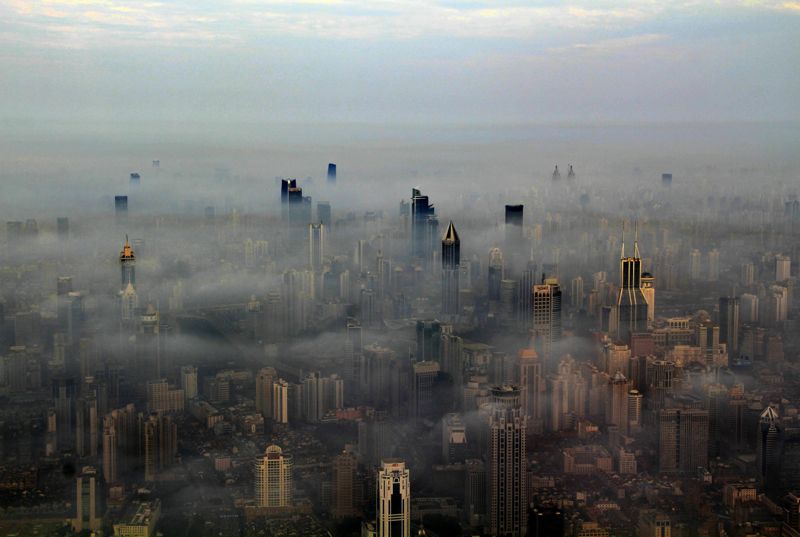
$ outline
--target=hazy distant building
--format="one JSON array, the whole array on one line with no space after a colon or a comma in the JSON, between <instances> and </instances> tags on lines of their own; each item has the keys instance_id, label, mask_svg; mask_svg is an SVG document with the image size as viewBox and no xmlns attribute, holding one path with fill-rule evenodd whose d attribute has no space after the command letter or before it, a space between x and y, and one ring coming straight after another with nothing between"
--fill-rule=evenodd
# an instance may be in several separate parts
<instances>
[{"instance_id":1,"label":"hazy distant building","mask_svg":"<svg viewBox=\"0 0 800 537\"><path fill-rule=\"evenodd\" d=\"M419 419L430 417L435 408L434 403L434 389L440 370L440 366L438 362L428 361L422 362L415 362L412 366L411 405L410 404L411 417L415 419Z\"/></svg>"},{"instance_id":2,"label":"hazy distant building","mask_svg":"<svg viewBox=\"0 0 800 537\"><path fill-rule=\"evenodd\" d=\"M328 229L331 229L332 223L332 217L331 206L329 202L325 201L321 201L317 203L317 220Z\"/></svg>"},{"instance_id":3,"label":"hazy distant building","mask_svg":"<svg viewBox=\"0 0 800 537\"><path fill-rule=\"evenodd\" d=\"M337 179L337 165L334 163L329 163L327 170L327 180L329 184L335 184Z\"/></svg>"},{"instance_id":4,"label":"hazy distant building","mask_svg":"<svg viewBox=\"0 0 800 537\"><path fill-rule=\"evenodd\" d=\"M336 456L333 461L333 474L332 491L333 499L331 512L334 518L338 519L356 516L355 499L355 495L357 464L357 459L352 453L344 452Z\"/></svg>"},{"instance_id":5,"label":"hazy distant building","mask_svg":"<svg viewBox=\"0 0 800 537\"><path fill-rule=\"evenodd\" d=\"M325 252L325 235L326 229L324 225L320 223L318 224L312 223L308 225L308 242L309 250L308 265L310 269L316 273L320 272L322 268Z\"/></svg>"},{"instance_id":6,"label":"hazy distant building","mask_svg":"<svg viewBox=\"0 0 800 537\"><path fill-rule=\"evenodd\" d=\"M780 464L781 460L780 445L783 431L777 411L773 406L769 406L759 416L756 443L756 460L758 476L763 486L768 489L774 488L780 478Z\"/></svg>"},{"instance_id":7,"label":"hazy distant building","mask_svg":"<svg viewBox=\"0 0 800 537\"><path fill-rule=\"evenodd\" d=\"M719 300L719 343L723 343L727 345L728 352L730 356L737 356L737 352L739 348L740 304L740 297L721 297Z\"/></svg>"},{"instance_id":8,"label":"hazy distant building","mask_svg":"<svg viewBox=\"0 0 800 537\"><path fill-rule=\"evenodd\" d=\"M404 462L398 459L384 459L381 463L381 467L377 476L377 502L376 513L379 537L411 537L411 497L410 474Z\"/></svg>"},{"instance_id":9,"label":"hazy distant building","mask_svg":"<svg viewBox=\"0 0 800 537\"><path fill-rule=\"evenodd\" d=\"M123 225L127 224L128 218L128 195L116 195L114 199L115 217L115 222L119 225Z\"/></svg>"},{"instance_id":10,"label":"hazy distant building","mask_svg":"<svg viewBox=\"0 0 800 537\"><path fill-rule=\"evenodd\" d=\"M101 529L102 523L103 511L100 502L103 493L99 489L100 481L95 468L87 465L76 479L76 501L75 503L76 515L72 522L72 529L77 532L82 532L88 530L93 532Z\"/></svg>"},{"instance_id":11,"label":"hazy distant building","mask_svg":"<svg viewBox=\"0 0 800 537\"><path fill-rule=\"evenodd\" d=\"M782 255L778 255L775 259L776 266L775 273L775 280L778 282L782 282L788 280L791 276L791 258L787 256Z\"/></svg>"},{"instance_id":12,"label":"hazy distant building","mask_svg":"<svg viewBox=\"0 0 800 537\"><path fill-rule=\"evenodd\" d=\"M661 410L658 415L659 473L694 473L700 468L705 468L708 464L708 450L709 416L708 410L672 408Z\"/></svg>"},{"instance_id":13,"label":"hazy distant building","mask_svg":"<svg viewBox=\"0 0 800 537\"><path fill-rule=\"evenodd\" d=\"M429 219L435 216L435 211L434 206L430 204L428 196L422 194L418 188L412 189L411 206L411 253L413 258L418 258L425 261L430 257L431 251L431 245L429 241L430 228Z\"/></svg>"}]
</instances>

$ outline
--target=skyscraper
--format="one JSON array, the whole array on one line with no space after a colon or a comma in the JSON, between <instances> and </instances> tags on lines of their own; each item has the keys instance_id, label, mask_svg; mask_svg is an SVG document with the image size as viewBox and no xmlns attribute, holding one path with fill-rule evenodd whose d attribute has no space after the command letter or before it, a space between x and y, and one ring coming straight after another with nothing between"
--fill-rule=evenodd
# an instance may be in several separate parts
<instances>
[{"instance_id":1,"label":"skyscraper","mask_svg":"<svg viewBox=\"0 0 800 537\"><path fill-rule=\"evenodd\" d=\"M411 497L410 474L403 460L396 459L384 459L381 463L381 467L377 476L377 521L379 537L411 537L410 504Z\"/></svg>"},{"instance_id":2,"label":"skyscraper","mask_svg":"<svg viewBox=\"0 0 800 537\"><path fill-rule=\"evenodd\" d=\"M534 349L523 349L518 352L519 368L519 379L521 391L521 408L525 414L529 429L533 432L541 432L543 427L546 383L538 355Z\"/></svg>"},{"instance_id":3,"label":"skyscraper","mask_svg":"<svg viewBox=\"0 0 800 537\"><path fill-rule=\"evenodd\" d=\"M647 304L647 320L648 324L652 324L655 318L655 278L650 272L644 272L641 276L641 289Z\"/></svg>"},{"instance_id":4,"label":"skyscraper","mask_svg":"<svg viewBox=\"0 0 800 537\"><path fill-rule=\"evenodd\" d=\"M260 413L266 421L273 419L273 385L277 377L277 373L275 369L271 367L267 367L261 369L256 376L255 383L255 405L256 411Z\"/></svg>"},{"instance_id":5,"label":"skyscraper","mask_svg":"<svg viewBox=\"0 0 800 537\"><path fill-rule=\"evenodd\" d=\"M558 282L554 277L545 279L543 274L542 283L534 285L532 289L532 315L533 319L532 334L533 340L539 353L546 361L550 358L553 345L562 339L561 292Z\"/></svg>"},{"instance_id":6,"label":"skyscraper","mask_svg":"<svg viewBox=\"0 0 800 537\"><path fill-rule=\"evenodd\" d=\"M327 180L329 184L335 184L337 179L337 165L334 163L329 163L327 170Z\"/></svg>"},{"instance_id":7,"label":"skyscraper","mask_svg":"<svg viewBox=\"0 0 800 537\"><path fill-rule=\"evenodd\" d=\"M310 269L317 273L321 272L324 257L325 239L325 226L322 224L309 223L308 228L309 259L308 264Z\"/></svg>"},{"instance_id":8,"label":"skyscraper","mask_svg":"<svg viewBox=\"0 0 800 537\"><path fill-rule=\"evenodd\" d=\"M428 219L435 216L435 210L434 206L430 204L428 196L422 195L421 191L417 188L413 188L411 200L411 223L412 227L411 234L411 251L412 257L427 260L430 255L430 251L428 237L430 233Z\"/></svg>"},{"instance_id":9,"label":"skyscraper","mask_svg":"<svg viewBox=\"0 0 800 537\"><path fill-rule=\"evenodd\" d=\"M415 419L422 419L430 416L434 409L434 386L440 371L440 366L438 362L428 361L422 362L415 362L412 367L411 406L411 416Z\"/></svg>"},{"instance_id":10,"label":"skyscraper","mask_svg":"<svg viewBox=\"0 0 800 537\"><path fill-rule=\"evenodd\" d=\"M115 215L115 221L117 225L121 226L127 224L128 218L128 195L116 195L114 199Z\"/></svg>"},{"instance_id":11,"label":"skyscraper","mask_svg":"<svg viewBox=\"0 0 800 537\"><path fill-rule=\"evenodd\" d=\"M738 357L739 341L738 343L739 327L740 301L739 297L721 297L719 300L719 343L726 343L729 356L734 357Z\"/></svg>"},{"instance_id":12,"label":"skyscraper","mask_svg":"<svg viewBox=\"0 0 800 537\"><path fill-rule=\"evenodd\" d=\"M523 222L524 206L520 204L516 205L505 205L505 247L508 251L512 251L518 249L521 243L523 236Z\"/></svg>"},{"instance_id":13,"label":"skyscraper","mask_svg":"<svg viewBox=\"0 0 800 537\"><path fill-rule=\"evenodd\" d=\"M333 501L333 505L331 510L334 518L343 518L355 516L356 512L354 501L354 493L357 464L357 459L352 453L344 452L336 456L333 461L333 481L332 485Z\"/></svg>"},{"instance_id":14,"label":"skyscraper","mask_svg":"<svg viewBox=\"0 0 800 537\"><path fill-rule=\"evenodd\" d=\"M691 473L696 472L698 468L705 468L708 463L708 449L709 415L708 411L692 408L686 409L678 408L662 409L658 414L659 471L663 473Z\"/></svg>"},{"instance_id":15,"label":"skyscraper","mask_svg":"<svg viewBox=\"0 0 800 537\"><path fill-rule=\"evenodd\" d=\"M79 532L86 530L96 531L101 529L103 513L99 504L100 495L98 495L98 490L99 481L95 467L87 466L82 469L81 475L76 478L76 516L73 520L72 527L74 531Z\"/></svg>"},{"instance_id":16,"label":"skyscraper","mask_svg":"<svg viewBox=\"0 0 800 537\"><path fill-rule=\"evenodd\" d=\"M254 468L254 477L255 499L257 507L264 508L287 508L293 505L293 485L292 474L293 460L291 454L285 454L279 446L271 445L266 448L264 455L256 457Z\"/></svg>"},{"instance_id":17,"label":"skyscraper","mask_svg":"<svg viewBox=\"0 0 800 537\"><path fill-rule=\"evenodd\" d=\"M617 300L618 316L618 330L617 337L624 342L629 342L631 334L644 331L647 327L648 306L641 288L641 260L638 245L638 229L634 241L634 249L633 256L626 258L624 247L624 235L622 242L620 260L620 288Z\"/></svg>"},{"instance_id":18,"label":"skyscraper","mask_svg":"<svg viewBox=\"0 0 800 537\"><path fill-rule=\"evenodd\" d=\"M490 528L491 535L500 536L524 537L527 522L526 449L526 430L525 417L520 405L521 390L516 386L505 385L493 387L491 391L491 413L489 419L488 479Z\"/></svg>"},{"instance_id":19,"label":"skyscraper","mask_svg":"<svg viewBox=\"0 0 800 537\"><path fill-rule=\"evenodd\" d=\"M496 301L500 299L500 293L501 283L504 278L504 263L503 254L500 248L494 247L489 251L489 261L487 273L488 297L490 301Z\"/></svg>"},{"instance_id":20,"label":"skyscraper","mask_svg":"<svg viewBox=\"0 0 800 537\"><path fill-rule=\"evenodd\" d=\"M445 315L457 315L459 312L459 300L460 284L459 280L460 272L460 239L451 220L442 240L442 313Z\"/></svg>"},{"instance_id":21,"label":"skyscraper","mask_svg":"<svg viewBox=\"0 0 800 537\"><path fill-rule=\"evenodd\" d=\"M760 414L756 440L757 446L756 459L758 475L763 486L768 489L773 489L780 477L780 444L782 429L777 411L773 406L769 406Z\"/></svg>"}]
</instances>

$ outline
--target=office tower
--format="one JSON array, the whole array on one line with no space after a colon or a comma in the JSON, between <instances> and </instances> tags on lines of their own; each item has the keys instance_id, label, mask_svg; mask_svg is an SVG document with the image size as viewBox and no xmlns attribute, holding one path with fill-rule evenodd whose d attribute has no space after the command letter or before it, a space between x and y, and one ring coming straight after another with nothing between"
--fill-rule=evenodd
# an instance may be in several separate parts
<instances>
[{"instance_id":1,"label":"office tower","mask_svg":"<svg viewBox=\"0 0 800 537\"><path fill-rule=\"evenodd\" d=\"M135 172L131 172L129 176L129 182L131 187L136 187L140 185L140 178L141 180L140 174Z\"/></svg>"},{"instance_id":2,"label":"office tower","mask_svg":"<svg viewBox=\"0 0 800 537\"><path fill-rule=\"evenodd\" d=\"M672 184L673 177L672 173L662 173L661 178L661 180L662 186L666 187L670 187Z\"/></svg>"},{"instance_id":3,"label":"office tower","mask_svg":"<svg viewBox=\"0 0 800 537\"><path fill-rule=\"evenodd\" d=\"M417 188L413 188L411 200L411 241L411 253L412 257L427 260L430 255L428 240L429 226L428 221L429 217L434 216L435 212L434 206L430 204L428 196L422 195L421 191Z\"/></svg>"},{"instance_id":4,"label":"office tower","mask_svg":"<svg viewBox=\"0 0 800 537\"><path fill-rule=\"evenodd\" d=\"M661 511L653 510L646 510L639 513L639 531L638 535L642 537L671 537L671 521L669 516Z\"/></svg>"},{"instance_id":5,"label":"office tower","mask_svg":"<svg viewBox=\"0 0 800 537\"><path fill-rule=\"evenodd\" d=\"M532 315L533 319L532 334L538 352L544 358L546 363L551 356L553 345L559 342L562 336L561 301L561 291L556 278L549 278L545 279L543 274L542 283L534 285L532 289Z\"/></svg>"},{"instance_id":6,"label":"office tower","mask_svg":"<svg viewBox=\"0 0 800 537\"><path fill-rule=\"evenodd\" d=\"M452 384L455 389L460 389L463 384L464 358L463 355L463 342L462 338L453 334L451 325L447 325L446 327L442 327L441 346L441 364L442 372L447 373L452 380Z\"/></svg>"},{"instance_id":7,"label":"office tower","mask_svg":"<svg viewBox=\"0 0 800 537\"><path fill-rule=\"evenodd\" d=\"M197 368L193 366L181 366L181 383L180 385L183 390L185 399L190 400L198 396L198 375Z\"/></svg>"},{"instance_id":8,"label":"office tower","mask_svg":"<svg viewBox=\"0 0 800 537\"><path fill-rule=\"evenodd\" d=\"M759 297L753 294L745 293L740 296L740 304L741 308L740 311L741 322L744 324L751 324L758 323L759 319Z\"/></svg>"},{"instance_id":9,"label":"office tower","mask_svg":"<svg viewBox=\"0 0 800 537\"><path fill-rule=\"evenodd\" d=\"M416 323L416 355L415 357L417 361L433 361L437 362L441 360L442 325L438 320L418 320Z\"/></svg>"},{"instance_id":10,"label":"office tower","mask_svg":"<svg viewBox=\"0 0 800 537\"><path fill-rule=\"evenodd\" d=\"M759 418L756 441L756 460L758 476L763 486L768 489L773 489L780 478L780 467L781 459L780 446L783 432L779 417L776 409L770 405L761 414Z\"/></svg>"},{"instance_id":11,"label":"office tower","mask_svg":"<svg viewBox=\"0 0 800 537\"><path fill-rule=\"evenodd\" d=\"M584 282L582 277L578 276L571 280L570 285L570 304L572 309L578 311L583 310L584 298Z\"/></svg>"},{"instance_id":12,"label":"office tower","mask_svg":"<svg viewBox=\"0 0 800 537\"><path fill-rule=\"evenodd\" d=\"M657 411L664 408L666 397L672 393L675 364L674 362L663 360L648 360L646 368L646 380L648 401L652 410Z\"/></svg>"},{"instance_id":13,"label":"office tower","mask_svg":"<svg viewBox=\"0 0 800 537\"><path fill-rule=\"evenodd\" d=\"M728 355L734 357L738 356L739 343L740 309L740 301L739 297L721 297L719 300L719 343L723 343L727 345Z\"/></svg>"},{"instance_id":14,"label":"office tower","mask_svg":"<svg viewBox=\"0 0 800 537\"><path fill-rule=\"evenodd\" d=\"M102 494L98 494L99 482L96 470L93 466L85 466L82 471L80 476L76 477L76 516L72 522L72 529L76 532L81 532L88 530L93 532L101 529L103 512L99 501Z\"/></svg>"},{"instance_id":15,"label":"office tower","mask_svg":"<svg viewBox=\"0 0 800 537\"><path fill-rule=\"evenodd\" d=\"M317 203L317 220L328 229L331 229L332 223L332 215L331 206L329 202L325 201L321 201Z\"/></svg>"},{"instance_id":16,"label":"office tower","mask_svg":"<svg viewBox=\"0 0 800 537\"><path fill-rule=\"evenodd\" d=\"M500 298L500 292L501 282L504 278L504 263L502 251L499 248L495 247L489 251L489 262L487 271L488 293L488 297L490 301L498 301Z\"/></svg>"},{"instance_id":17,"label":"office tower","mask_svg":"<svg viewBox=\"0 0 800 537\"><path fill-rule=\"evenodd\" d=\"M465 461L465 481L464 506L467 520L470 525L478 525L479 523L487 513L487 482L486 467L484 463L481 459L469 459Z\"/></svg>"},{"instance_id":18,"label":"office tower","mask_svg":"<svg viewBox=\"0 0 800 537\"><path fill-rule=\"evenodd\" d=\"M697 249L693 249L690 253L689 267L690 279L695 282L701 280L701 252Z\"/></svg>"},{"instance_id":19,"label":"office tower","mask_svg":"<svg viewBox=\"0 0 800 537\"><path fill-rule=\"evenodd\" d=\"M460 273L460 239L451 220L441 242L442 248L442 313L445 315L456 315L459 313Z\"/></svg>"},{"instance_id":20,"label":"office tower","mask_svg":"<svg viewBox=\"0 0 800 537\"><path fill-rule=\"evenodd\" d=\"M284 205L289 203L289 190L297 188L297 179L285 179L281 178L281 204Z\"/></svg>"},{"instance_id":21,"label":"office tower","mask_svg":"<svg viewBox=\"0 0 800 537\"><path fill-rule=\"evenodd\" d=\"M293 506L293 483L292 474L293 460L291 454L285 454L279 446L271 445L266 448L264 455L256 457L254 466L255 498L256 506L262 508L288 508Z\"/></svg>"},{"instance_id":22,"label":"office tower","mask_svg":"<svg viewBox=\"0 0 800 537\"><path fill-rule=\"evenodd\" d=\"M542 369L542 364L535 349L521 349L518 354L519 368L519 382L521 390L521 407L526 417L528 428L531 432L541 432L543 427L545 401L546 384Z\"/></svg>"},{"instance_id":23,"label":"office tower","mask_svg":"<svg viewBox=\"0 0 800 537\"><path fill-rule=\"evenodd\" d=\"M455 413L445 415L442 421L442 436L441 440L442 460L443 464L452 464L463 461L467 453L468 446L467 441L466 426L460 415Z\"/></svg>"},{"instance_id":24,"label":"office tower","mask_svg":"<svg viewBox=\"0 0 800 537\"><path fill-rule=\"evenodd\" d=\"M146 384L147 400L147 410L151 412L182 412L184 409L185 398L183 389L177 389L173 386L170 386L167 379L149 380Z\"/></svg>"},{"instance_id":25,"label":"office tower","mask_svg":"<svg viewBox=\"0 0 800 537\"><path fill-rule=\"evenodd\" d=\"M142 455L145 481L157 481L160 473L174 464L177 453L177 426L169 416L154 413L147 416L140 414L140 427L142 431Z\"/></svg>"},{"instance_id":26,"label":"office tower","mask_svg":"<svg viewBox=\"0 0 800 537\"><path fill-rule=\"evenodd\" d=\"M431 417L435 409L434 400L434 387L441 368L438 362L427 361L413 363L412 370L411 403L410 405L411 417L417 420Z\"/></svg>"},{"instance_id":27,"label":"office tower","mask_svg":"<svg viewBox=\"0 0 800 537\"><path fill-rule=\"evenodd\" d=\"M333 480L332 487L333 499L331 512L334 518L338 519L356 516L355 499L355 485L357 465L357 459L352 453L344 452L336 456L333 461Z\"/></svg>"},{"instance_id":28,"label":"office tower","mask_svg":"<svg viewBox=\"0 0 800 537\"><path fill-rule=\"evenodd\" d=\"M381 463L381 467L377 476L377 521L379 537L411 537L410 504L411 499L410 474L404 461L397 459L383 459Z\"/></svg>"},{"instance_id":29,"label":"office tower","mask_svg":"<svg viewBox=\"0 0 800 537\"><path fill-rule=\"evenodd\" d=\"M524 537L527 522L526 445L526 430L525 417L521 407L521 390L516 386L505 385L493 387L491 391L491 407L489 421L488 477L490 527L491 535L501 536Z\"/></svg>"},{"instance_id":30,"label":"office tower","mask_svg":"<svg viewBox=\"0 0 800 537\"><path fill-rule=\"evenodd\" d=\"M629 432L632 432L640 430L643 423L642 408L643 397L642 393L635 389L628 392L628 428Z\"/></svg>"},{"instance_id":31,"label":"office tower","mask_svg":"<svg viewBox=\"0 0 800 537\"><path fill-rule=\"evenodd\" d=\"M256 376L255 381L255 405L256 411L260 413L266 420L271 420L273 416L272 404L273 400L273 385L277 377L277 373L275 369L271 367L267 367L261 369Z\"/></svg>"},{"instance_id":32,"label":"office tower","mask_svg":"<svg viewBox=\"0 0 800 537\"><path fill-rule=\"evenodd\" d=\"M99 441L98 433L99 429L98 412L98 403L95 395L87 393L81 396L76 400L75 409L75 453L80 457L96 457L98 449Z\"/></svg>"},{"instance_id":33,"label":"office tower","mask_svg":"<svg viewBox=\"0 0 800 537\"><path fill-rule=\"evenodd\" d=\"M511 251L520 247L523 236L523 224L524 206L520 204L518 205L505 205L505 246L507 250Z\"/></svg>"},{"instance_id":34,"label":"office tower","mask_svg":"<svg viewBox=\"0 0 800 537\"><path fill-rule=\"evenodd\" d=\"M664 473L694 473L700 468L708 467L708 447L709 415L708 410L671 408L659 411L658 416L659 472Z\"/></svg>"},{"instance_id":35,"label":"office tower","mask_svg":"<svg viewBox=\"0 0 800 537\"><path fill-rule=\"evenodd\" d=\"M647 304L647 321L649 325L652 324L655 318L655 278L650 272L644 272L641 276L641 289Z\"/></svg>"},{"instance_id":36,"label":"office tower","mask_svg":"<svg viewBox=\"0 0 800 537\"><path fill-rule=\"evenodd\" d=\"M345 356L347 363L348 374L346 376L350 388L349 393L357 393L361 391L355 388L360 387L361 379L361 371L363 348L362 328L356 319L347 319L346 329L345 352Z\"/></svg>"},{"instance_id":37,"label":"office tower","mask_svg":"<svg viewBox=\"0 0 800 537\"><path fill-rule=\"evenodd\" d=\"M607 425L616 425L620 433L627 435L629 431L629 383L622 371L617 371L609 381L610 396L607 400L605 420Z\"/></svg>"},{"instance_id":38,"label":"office tower","mask_svg":"<svg viewBox=\"0 0 800 537\"><path fill-rule=\"evenodd\" d=\"M59 242L63 242L69 240L70 234L70 228L69 219L66 217L57 217L56 224L57 231L57 235Z\"/></svg>"},{"instance_id":39,"label":"office tower","mask_svg":"<svg viewBox=\"0 0 800 537\"><path fill-rule=\"evenodd\" d=\"M716 248L709 251L707 255L708 267L707 265L708 277L708 281L715 282L719 280L719 252Z\"/></svg>"},{"instance_id":40,"label":"office tower","mask_svg":"<svg viewBox=\"0 0 800 537\"><path fill-rule=\"evenodd\" d=\"M334 163L329 163L327 170L327 182L330 184L335 184L337 179L337 165Z\"/></svg>"},{"instance_id":41,"label":"office tower","mask_svg":"<svg viewBox=\"0 0 800 537\"><path fill-rule=\"evenodd\" d=\"M641 259L638 246L638 228L635 235L633 256L626 258L624 247L624 235L622 242L620 260L620 288L616 302L618 326L617 336L621 341L628 342L632 334L645 331L647 327L648 306L641 288Z\"/></svg>"},{"instance_id":42,"label":"office tower","mask_svg":"<svg viewBox=\"0 0 800 537\"><path fill-rule=\"evenodd\" d=\"M285 424L289 423L289 383L282 379L278 379L273 383L272 396L272 418L276 423Z\"/></svg>"},{"instance_id":43,"label":"office tower","mask_svg":"<svg viewBox=\"0 0 800 537\"><path fill-rule=\"evenodd\" d=\"M117 435L117 430L115 420L110 414L103 418L103 433L102 446L103 468L103 476L106 483L113 483L117 481L119 476L118 470L119 466L118 452L119 450L119 439Z\"/></svg>"},{"instance_id":44,"label":"office tower","mask_svg":"<svg viewBox=\"0 0 800 537\"><path fill-rule=\"evenodd\" d=\"M128 214L128 195L116 195L114 199L115 215L115 220L118 225L122 225L127 224Z\"/></svg>"},{"instance_id":45,"label":"office tower","mask_svg":"<svg viewBox=\"0 0 800 537\"><path fill-rule=\"evenodd\" d=\"M701 358L703 363L709 366L713 366L715 360L719 353L720 335L720 330L719 326L715 325L709 320L699 322L695 328L695 345L701 349L702 354Z\"/></svg>"},{"instance_id":46,"label":"office tower","mask_svg":"<svg viewBox=\"0 0 800 537\"><path fill-rule=\"evenodd\" d=\"M381 320L374 290L365 288L360 290L359 297L359 302L361 318L361 325L371 328L377 327L380 324Z\"/></svg>"},{"instance_id":47,"label":"office tower","mask_svg":"<svg viewBox=\"0 0 800 537\"><path fill-rule=\"evenodd\" d=\"M765 310L765 315L762 322L776 324L781 322L787 320L789 308L789 291L787 287L776 285L771 285L767 291Z\"/></svg>"},{"instance_id":48,"label":"office tower","mask_svg":"<svg viewBox=\"0 0 800 537\"><path fill-rule=\"evenodd\" d=\"M787 280L791 278L791 258L787 256L782 255L778 255L775 259L776 264L775 275L775 280L778 282L782 282Z\"/></svg>"},{"instance_id":49,"label":"office tower","mask_svg":"<svg viewBox=\"0 0 800 537\"><path fill-rule=\"evenodd\" d=\"M325 253L325 226L322 224L316 224L312 223L308 225L308 240L309 250L308 265L310 269L316 273L321 272Z\"/></svg>"}]
</instances>

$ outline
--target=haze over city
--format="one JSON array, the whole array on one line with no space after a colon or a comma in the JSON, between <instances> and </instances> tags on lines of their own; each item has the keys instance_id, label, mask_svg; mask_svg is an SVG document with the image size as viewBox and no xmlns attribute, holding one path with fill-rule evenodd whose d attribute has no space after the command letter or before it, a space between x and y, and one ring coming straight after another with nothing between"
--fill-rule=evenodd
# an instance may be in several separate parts
<instances>
[{"instance_id":1,"label":"haze over city","mask_svg":"<svg viewBox=\"0 0 800 537\"><path fill-rule=\"evenodd\" d=\"M792 1L604 2L265 0L209 1L7 0L0 10L0 534L73 536L610 537L743 537L800 535L800 300L795 289L800 261L800 4Z\"/></svg>"}]
</instances>

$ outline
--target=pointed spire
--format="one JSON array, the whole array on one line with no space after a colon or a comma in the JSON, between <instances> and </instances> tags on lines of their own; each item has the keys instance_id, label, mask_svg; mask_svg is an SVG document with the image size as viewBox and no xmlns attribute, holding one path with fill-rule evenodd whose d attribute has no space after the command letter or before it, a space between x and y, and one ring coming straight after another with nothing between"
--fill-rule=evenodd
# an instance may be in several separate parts
<instances>
[{"instance_id":1,"label":"pointed spire","mask_svg":"<svg viewBox=\"0 0 800 537\"><path fill-rule=\"evenodd\" d=\"M640 256L638 245L638 220L639 219L635 220L635 227L634 248L634 257L638 259Z\"/></svg>"},{"instance_id":2,"label":"pointed spire","mask_svg":"<svg viewBox=\"0 0 800 537\"><path fill-rule=\"evenodd\" d=\"M453 224L452 220L451 220L447 229L442 239L443 242L454 243L460 242L459 237Z\"/></svg>"},{"instance_id":3,"label":"pointed spire","mask_svg":"<svg viewBox=\"0 0 800 537\"><path fill-rule=\"evenodd\" d=\"M625 257L624 235L625 231L625 221L623 218L622 225L622 231L621 248L620 259L624 259Z\"/></svg>"}]
</instances>

